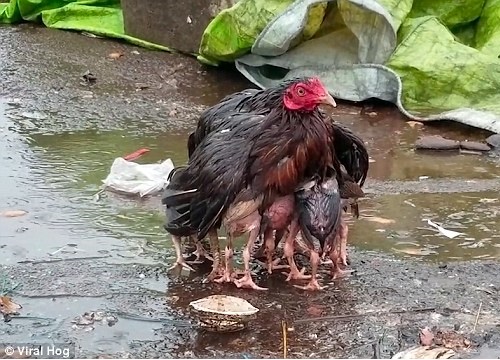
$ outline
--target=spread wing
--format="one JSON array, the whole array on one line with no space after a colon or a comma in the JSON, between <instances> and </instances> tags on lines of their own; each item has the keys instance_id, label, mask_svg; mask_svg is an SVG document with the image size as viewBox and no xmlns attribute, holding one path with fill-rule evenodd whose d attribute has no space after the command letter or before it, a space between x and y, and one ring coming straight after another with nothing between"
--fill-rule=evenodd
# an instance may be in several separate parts
<instances>
[{"instance_id":1,"label":"spread wing","mask_svg":"<svg viewBox=\"0 0 500 360\"><path fill-rule=\"evenodd\" d=\"M258 129L257 124L265 117L260 115L238 114L232 114L239 125L231 129L223 129L219 131L209 133L201 142L193 153L186 168L182 173L179 180L186 192L196 189L180 203L171 204L181 208L189 201L189 220L191 228L198 229L198 239L204 238L211 228L220 226L222 218L229 207L235 200L237 195L247 186L246 177L246 172L251 146L249 139L251 133ZM169 199L165 199L165 203L169 205ZM178 221L186 221L185 216Z\"/></svg>"}]
</instances>

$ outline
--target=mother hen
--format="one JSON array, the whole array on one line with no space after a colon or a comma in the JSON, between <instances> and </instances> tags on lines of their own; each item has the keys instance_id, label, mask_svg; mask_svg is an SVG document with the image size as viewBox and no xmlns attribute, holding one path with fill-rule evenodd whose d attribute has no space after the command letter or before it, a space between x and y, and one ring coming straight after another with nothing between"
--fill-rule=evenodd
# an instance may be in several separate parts
<instances>
[{"instance_id":1,"label":"mother hen","mask_svg":"<svg viewBox=\"0 0 500 360\"><path fill-rule=\"evenodd\" d=\"M322 178L330 168L341 168L332 153L331 124L317 106L321 104L337 105L317 77L286 82L277 87L263 90L247 98L248 103L264 98L269 107L252 113L232 112L239 121L233 121L230 128L219 131L208 131L191 153L187 167L180 173L176 185L177 194L163 198L166 206L184 209L189 204L189 211L171 221L174 225L188 226L198 230L198 240L203 239L211 229L218 228L224 222L228 235L228 245L226 249L226 269L223 279L232 282L233 275L227 264L232 254L231 244L235 233L245 231L252 232L244 254L248 253L259 231L261 214L280 198L294 193L296 186L317 173ZM244 285L255 287L247 270ZM246 271L248 268L249 256L244 256ZM252 118L252 121L242 121L244 117Z\"/></svg>"}]
</instances>

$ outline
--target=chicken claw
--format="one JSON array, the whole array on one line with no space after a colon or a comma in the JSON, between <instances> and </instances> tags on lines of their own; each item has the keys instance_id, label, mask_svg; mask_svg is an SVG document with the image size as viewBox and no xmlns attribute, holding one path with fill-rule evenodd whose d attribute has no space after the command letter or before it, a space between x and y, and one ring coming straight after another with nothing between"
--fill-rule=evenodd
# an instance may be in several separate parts
<instances>
[{"instance_id":1,"label":"chicken claw","mask_svg":"<svg viewBox=\"0 0 500 360\"><path fill-rule=\"evenodd\" d=\"M311 279L311 275L305 275L305 268L301 268L300 272L294 262L293 264L290 268L290 273L282 272L282 274L287 276L287 277L286 281L295 280L307 280Z\"/></svg>"},{"instance_id":2,"label":"chicken claw","mask_svg":"<svg viewBox=\"0 0 500 360\"><path fill-rule=\"evenodd\" d=\"M311 281L306 285L305 286L293 285L295 287L304 290L313 291L317 291L325 289L328 286L320 286L317 280L318 279L311 279Z\"/></svg>"},{"instance_id":3,"label":"chicken claw","mask_svg":"<svg viewBox=\"0 0 500 360\"><path fill-rule=\"evenodd\" d=\"M166 270L169 271L176 269L185 269L191 271L195 271L191 266L187 264L185 260L182 257L181 259L177 259L175 263L170 267Z\"/></svg>"},{"instance_id":4,"label":"chicken claw","mask_svg":"<svg viewBox=\"0 0 500 360\"><path fill-rule=\"evenodd\" d=\"M234 284L239 288L248 288L256 290L261 290L265 291L269 289L268 288L264 288L259 286L255 284L250 273L246 273L241 279L235 280L234 279Z\"/></svg>"},{"instance_id":5,"label":"chicken claw","mask_svg":"<svg viewBox=\"0 0 500 360\"><path fill-rule=\"evenodd\" d=\"M176 262L171 267L166 270L170 271L174 269L186 269L190 271L195 271L192 267L187 264L182 254L182 245L181 238L177 236L172 235L172 240L176 254Z\"/></svg>"},{"instance_id":6,"label":"chicken claw","mask_svg":"<svg viewBox=\"0 0 500 360\"><path fill-rule=\"evenodd\" d=\"M207 260L213 261L213 259L205 249L201 243L201 242L198 241L194 244L196 245L196 249L193 253L196 257L195 259L191 261L187 261L187 263L194 264L200 264L204 262L204 259L209 259Z\"/></svg>"}]
</instances>

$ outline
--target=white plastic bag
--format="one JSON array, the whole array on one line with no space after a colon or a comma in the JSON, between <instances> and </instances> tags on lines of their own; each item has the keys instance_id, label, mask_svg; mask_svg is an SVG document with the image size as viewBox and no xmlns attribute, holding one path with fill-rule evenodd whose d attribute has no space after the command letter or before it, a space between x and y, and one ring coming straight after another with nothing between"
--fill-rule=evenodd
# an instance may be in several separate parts
<instances>
[{"instance_id":1,"label":"white plastic bag","mask_svg":"<svg viewBox=\"0 0 500 360\"><path fill-rule=\"evenodd\" d=\"M168 176L175 166L170 158L158 164L140 164L123 159L120 157L115 159L111 167L109 175L103 181L104 187L113 190L124 193L143 196L159 193L162 189L168 185Z\"/></svg>"}]
</instances>

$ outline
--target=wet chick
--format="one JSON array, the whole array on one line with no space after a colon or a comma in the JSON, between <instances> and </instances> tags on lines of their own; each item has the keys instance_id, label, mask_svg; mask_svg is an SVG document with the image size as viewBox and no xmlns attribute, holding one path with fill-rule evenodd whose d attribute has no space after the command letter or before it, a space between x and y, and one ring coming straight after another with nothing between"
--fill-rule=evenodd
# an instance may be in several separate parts
<instances>
[{"instance_id":1,"label":"wet chick","mask_svg":"<svg viewBox=\"0 0 500 360\"><path fill-rule=\"evenodd\" d=\"M323 181L315 180L309 182L303 185L301 189L296 192L296 209L298 214L299 226L302 233L302 237L308 248L311 265L311 278L309 282L306 286L300 288L307 290L318 290L322 289L317 280L317 272L321 257L325 251L329 253L338 238L341 222L341 198L338 183L334 176Z\"/></svg>"},{"instance_id":2,"label":"wet chick","mask_svg":"<svg viewBox=\"0 0 500 360\"><path fill-rule=\"evenodd\" d=\"M353 180L348 174L343 172L344 182L340 188L340 194L342 201L342 209L347 212L347 208L350 204L351 209L351 213L355 218L359 218L359 206L357 200L365 195L360 185ZM333 262L332 274L334 278L344 274L337 265L348 266L347 251L347 245L348 225L343 219L340 225L339 237L336 241L337 246L334 246L331 253L329 254L331 259ZM333 260L334 257L336 261Z\"/></svg>"}]
</instances>

